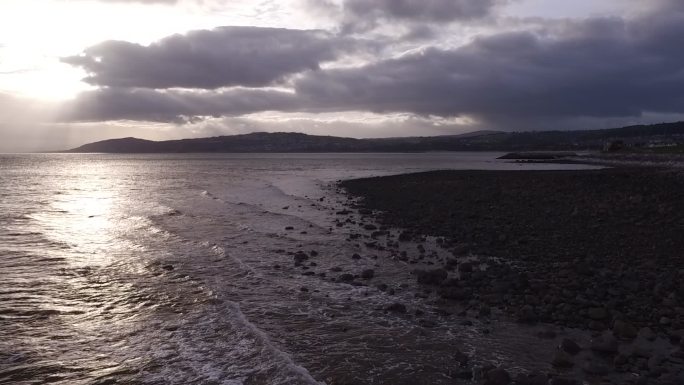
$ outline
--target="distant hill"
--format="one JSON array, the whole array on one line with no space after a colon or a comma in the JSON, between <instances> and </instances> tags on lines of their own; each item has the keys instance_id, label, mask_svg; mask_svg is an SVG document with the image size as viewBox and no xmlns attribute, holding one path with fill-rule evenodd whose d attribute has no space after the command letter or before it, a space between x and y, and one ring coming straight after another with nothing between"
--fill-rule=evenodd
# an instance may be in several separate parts
<instances>
[{"instance_id":1,"label":"distant hill","mask_svg":"<svg viewBox=\"0 0 684 385\"><path fill-rule=\"evenodd\" d=\"M600 150L606 142L621 141L628 146L645 147L654 144L684 144L684 122L651 125L643 125L603 130L520 132L509 133L490 131L482 131L460 135L446 136L371 139L360 139L326 136L317 136L298 133L255 133L240 135L165 141L152 141L134 138L113 139L87 144L65 152L82 153L92 152L109 153L237 153L260 152L412 152L439 151L499 151Z\"/></svg>"}]
</instances>

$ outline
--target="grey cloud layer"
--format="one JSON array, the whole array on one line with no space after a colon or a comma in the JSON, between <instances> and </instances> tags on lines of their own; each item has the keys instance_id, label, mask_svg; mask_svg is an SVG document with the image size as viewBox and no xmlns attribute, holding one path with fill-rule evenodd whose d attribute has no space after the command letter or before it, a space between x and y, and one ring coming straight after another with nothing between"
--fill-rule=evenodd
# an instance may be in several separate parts
<instances>
[{"instance_id":1,"label":"grey cloud layer","mask_svg":"<svg viewBox=\"0 0 684 385\"><path fill-rule=\"evenodd\" d=\"M63 58L64 62L84 68L90 75L85 79L88 83L100 86L152 88L195 88L212 89L229 86L261 87L275 83L292 74L319 67L320 63L335 59L342 50L349 48L349 40L334 37L327 32L253 27L225 27L212 30L193 31L185 35L175 35L148 46L119 41L108 41L86 49L82 55Z\"/></svg>"},{"instance_id":2,"label":"grey cloud layer","mask_svg":"<svg viewBox=\"0 0 684 385\"><path fill-rule=\"evenodd\" d=\"M215 92L194 92L173 90L161 91L146 89L133 89L107 88L82 94L64 107L61 121L100 121L124 119L146 121L173 122L182 122L198 116L210 116L217 117L225 115L236 116L270 110L293 111L302 108L301 101L291 93L272 90L246 89L241 88Z\"/></svg>"},{"instance_id":3,"label":"grey cloud layer","mask_svg":"<svg viewBox=\"0 0 684 385\"><path fill-rule=\"evenodd\" d=\"M453 22L462 22L482 19L494 13L497 6L506 3L510 0L343 0L339 5L329 0L308 0L316 9L340 19L340 30L345 34L349 33L356 34L370 31L380 27L408 27L409 31L418 31L422 32Z\"/></svg>"},{"instance_id":4,"label":"grey cloud layer","mask_svg":"<svg viewBox=\"0 0 684 385\"><path fill-rule=\"evenodd\" d=\"M345 0L344 5L344 10L357 18L376 18L423 21L448 22L450 21L483 17L490 13L491 8L500 0L372 0Z\"/></svg>"},{"instance_id":5,"label":"grey cloud layer","mask_svg":"<svg viewBox=\"0 0 684 385\"><path fill-rule=\"evenodd\" d=\"M74 105L72 119L81 120L134 119L147 120L177 120L189 116L235 116L262 111L341 111L406 112L422 115L453 116L468 115L501 128L528 124L535 119L546 122L578 118L637 117L645 113L684 113L684 53L679 44L684 33L684 13L678 8L629 20L614 18L600 18L570 22L542 32L505 32L478 38L468 45L452 50L428 48L421 52L351 68L308 71L295 78L292 93L278 91L237 88L220 92L189 92L119 89L105 89L81 96ZM113 84L148 87L150 80L118 79L112 71ZM255 83L249 76L244 79L235 77L233 83L249 87ZM267 68L266 72L272 73L272 63L252 63ZM225 73L219 70L217 74L201 74L215 79ZM127 62L125 52L117 60ZM131 61L138 64L135 54Z\"/></svg>"},{"instance_id":6,"label":"grey cloud layer","mask_svg":"<svg viewBox=\"0 0 684 385\"><path fill-rule=\"evenodd\" d=\"M684 36L684 17L680 15L661 16L656 24L644 21L629 23L619 19L596 19L570 25L563 36L542 37L530 32L503 33L477 40L471 44L453 51L429 49L421 53L376 63L362 68L312 73L297 83L297 93L304 95L316 95L317 100L345 106L351 109L368 109L378 112L406 111L443 116L465 114L488 116L637 116L644 111L671 112L684 112L684 53L676 49L680 36Z\"/></svg>"}]
</instances>

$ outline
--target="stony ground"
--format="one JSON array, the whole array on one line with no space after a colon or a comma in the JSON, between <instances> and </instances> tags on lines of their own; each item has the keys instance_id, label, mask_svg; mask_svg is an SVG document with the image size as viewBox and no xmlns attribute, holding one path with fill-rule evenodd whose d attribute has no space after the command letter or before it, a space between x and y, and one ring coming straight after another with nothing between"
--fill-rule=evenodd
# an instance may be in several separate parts
<instances>
[{"instance_id":1,"label":"stony ground","mask_svg":"<svg viewBox=\"0 0 684 385\"><path fill-rule=\"evenodd\" d=\"M526 323L542 323L592 330L596 335L588 349L601 356L601 360L589 361L582 370L598 379L614 371L634 374L635 383L683 384L684 287L684 176L674 171L647 169L610 169L593 171L444 171L346 181L340 185L354 196L361 197L360 211L381 213L375 218L386 226L403 229L398 241L419 240L426 235L443 237L442 245L454 257L431 261L433 268L416 271L416 280L446 301L459 302L486 315L494 308ZM552 357L555 367L573 367L576 348L570 340ZM662 347L657 355L645 352L632 341L651 341L665 340L670 346Z\"/></svg>"}]
</instances>

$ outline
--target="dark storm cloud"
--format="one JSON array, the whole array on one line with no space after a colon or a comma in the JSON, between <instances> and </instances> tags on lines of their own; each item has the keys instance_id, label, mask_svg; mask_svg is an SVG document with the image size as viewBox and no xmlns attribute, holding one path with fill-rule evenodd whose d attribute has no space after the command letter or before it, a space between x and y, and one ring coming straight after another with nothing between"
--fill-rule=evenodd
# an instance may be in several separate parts
<instances>
[{"instance_id":1,"label":"dark storm cloud","mask_svg":"<svg viewBox=\"0 0 684 385\"><path fill-rule=\"evenodd\" d=\"M328 0L306 0L306 4L313 14L321 15L338 21L340 29L343 33L361 33L370 31L380 26L400 27L401 26L408 27L411 32L423 35L431 28L454 22L459 22L481 19L492 14L496 6L504 4L511 0L344 0L339 3Z\"/></svg>"},{"instance_id":2,"label":"dark storm cloud","mask_svg":"<svg viewBox=\"0 0 684 385\"><path fill-rule=\"evenodd\" d=\"M569 122L596 119L640 117L646 114L684 114L684 52L681 48L681 38L684 34L684 14L679 7L665 12L648 14L635 19L595 18L582 21L567 21L545 31L504 32L478 38L466 45L452 50L428 48L416 53L355 67L309 71L295 78L292 93L264 89L260 90L239 88L221 92L189 92L105 89L84 95L74 104L72 119L98 120L119 119L162 120L175 121L194 116L235 116L262 111L313 112L338 111L368 111L380 113L412 113L424 116L470 116L497 128L531 127L536 122ZM272 62L253 62L255 66L272 67ZM137 78L129 84L148 84Z\"/></svg>"},{"instance_id":3,"label":"dark storm cloud","mask_svg":"<svg viewBox=\"0 0 684 385\"><path fill-rule=\"evenodd\" d=\"M424 25L430 26L481 19L491 14L496 6L504 3L509 0L344 0L341 10L342 20L341 30L346 33L354 33L372 30L379 26L384 26L400 24L404 24L409 26Z\"/></svg>"},{"instance_id":4,"label":"dark storm cloud","mask_svg":"<svg viewBox=\"0 0 684 385\"><path fill-rule=\"evenodd\" d=\"M346 0L343 7L346 12L358 18L375 18L438 22L448 22L456 20L479 18L488 15L491 9L500 0Z\"/></svg>"},{"instance_id":5,"label":"dark storm cloud","mask_svg":"<svg viewBox=\"0 0 684 385\"><path fill-rule=\"evenodd\" d=\"M200 116L238 116L251 113L272 110L295 110L302 108L298 99L291 93L274 90L244 89L232 89L218 92L210 91L199 92L171 90L163 91L144 89L107 88L83 93L64 107L60 121L87 121L132 120L168 122L180 122Z\"/></svg>"},{"instance_id":6,"label":"dark storm cloud","mask_svg":"<svg viewBox=\"0 0 684 385\"><path fill-rule=\"evenodd\" d=\"M319 103L334 105L341 109L354 110L359 109L377 112L410 112L443 116L474 115L485 119L499 116L512 118L534 116L639 116L643 111L666 112L684 112L684 53L678 48L684 32L684 16L680 13L628 22L621 19L596 19L568 24L560 35L543 36L530 32L501 33L477 39L472 43L456 50L428 49L422 52L357 68L323 71L309 74L295 84L297 93Z\"/></svg>"},{"instance_id":7,"label":"dark storm cloud","mask_svg":"<svg viewBox=\"0 0 684 385\"><path fill-rule=\"evenodd\" d=\"M155 88L195 88L212 89L229 86L241 86L256 87L269 85L277 82L289 75L312 69L318 69L320 63L335 59L339 53L348 47L350 42L321 31L250 27L225 27L212 30L193 31L183 35L173 35L153 44L146 46L120 41L108 41L86 49L82 55L63 58L64 62L84 68L90 74L84 81L97 86Z\"/></svg>"}]
</instances>

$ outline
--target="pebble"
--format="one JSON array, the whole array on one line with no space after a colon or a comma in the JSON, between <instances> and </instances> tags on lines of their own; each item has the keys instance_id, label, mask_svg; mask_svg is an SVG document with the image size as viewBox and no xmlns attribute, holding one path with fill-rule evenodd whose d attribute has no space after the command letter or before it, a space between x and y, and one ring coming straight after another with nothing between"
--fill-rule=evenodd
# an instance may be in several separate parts
<instances>
[{"instance_id":1,"label":"pebble","mask_svg":"<svg viewBox=\"0 0 684 385\"><path fill-rule=\"evenodd\" d=\"M342 275L338 276L338 280L344 282L350 282L354 280L354 276L353 275L349 273L344 273L346 274L340 274Z\"/></svg>"},{"instance_id":2,"label":"pebble","mask_svg":"<svg viewBox=\"0 0 684 385\"><path fill-rule=\"evenodd\" d=\"M417 278L417 282L421 284L432 285L438 285L442 283L448 277L448 272L442 268L437 269L429 270L416 270L415 273Z\"/></svg>"},{"instance_id":3,"label":"pebble","mask_svg":"<svg viewBox=\"0 0 684 385\"><path fill-rule=\"evenodd\" d=\"M501 368L499 368L488 371L485 376L486 381L485 381L484 385L507 385L511 383L511 379L510 375L506 370Z\"/></svg>"},{"instance_id":4,"label":"pebble","mask_svg":"<svg viewBox=\"0 0 684 385\"><path fill-rule=\"evenodd\" d=\"M561 350L568 353L572 355L576 355L577 354L582 350L580 346L574 341L570 339L566 338L564 338L561 342L560 346L559 346Z\"/></svg>"},{"instance_id":5,"label":"pebble","mask_svg":"<svg viewBox=\"0 0 684 385\"><path fill-rule=\"evenodd\" d=\"M610 368L602 362L591 360L593 361L588 361L583 364L582 369L588 374L600 376L608 374L610 372Z\"/></svg>"},{"instance_id":6,"label":"pebble","mask_svg":"<svg viewBox=\"0 0 684 385\"><path fill-rule=\"evenodd\" d=\"M407 309L405 305L397 302L390 305L385 308L386 311L398 313L406 313Z\"/></svg>"},{"instance_id":7,"label":"pebble","mask_svg":"<svg viewBox=\"0 0 684 385\"><path fill-rule=\"evenodd\" d=\"M374 276L375 275L375 271L372 269L366 269L362 271L361 275L360 275L362 279L372 279Z\"/></svg>"},{"instance_id":8,"label":"pebble","mask_svg":"<svg viewBox=\"0 0 684 385\"><path fill-rule=\"evenodd\" d=\"M656 338L656 336L652 329L648 327L643 327L645 328L640 329L638 333L638 336L649 341L654 341Z\"/></svg>"},{"instance_id":9,"label":"pebble","mask_svg":"<svg viewBox=\"0 0 684 385\"><path fill-rule=\"evenodd\" d=\"M592 339L591 344L591 349L596 352L604 354L610 354L617 353L618 349L618 343L616 339L609 333L603 333L602 335Z\"/></svg>"},{"instance_id":10,"label":"pebble","mask_svg":"<svg viewBox=\"0 0 684 385\"><path fill-rule=\"evenodd\" d=\"M574 366L574 363L572 358L568 353L561 351L557 351L552 361L552 365L555 367L564 368L569 368Z\"/></svg>"},{"instance_id":11,"label":"pebble","mask_svg":"<svg viewBox=\"0 0 684 385\"><path fill-rule=\"evenodd\" d=\"M620 320L615 320L613 327L613 332L617 337L625 339L634 339L637 335L637 329L631 324L627 322Z\"/></svg>"}]
</instances>

